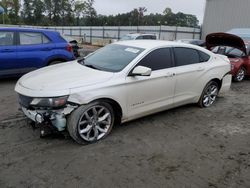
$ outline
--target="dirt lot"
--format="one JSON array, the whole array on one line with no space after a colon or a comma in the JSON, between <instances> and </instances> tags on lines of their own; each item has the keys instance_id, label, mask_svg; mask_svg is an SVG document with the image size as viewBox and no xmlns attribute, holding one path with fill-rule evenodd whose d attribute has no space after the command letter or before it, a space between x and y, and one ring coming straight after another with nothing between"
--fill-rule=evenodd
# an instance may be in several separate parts
<instances>
[{"instance_id":1,"label":"dirt lot","mask_svg":"<svg viewBox=\"0 0 250 188\"><path fill-rule=\"evenodd\" d=\"M116 126L110 136L104 140L96 144L85 146L76 145L70 138L53 137L44 139L39 139L39 131L31 128L18 110L16 96L13 90L16 80L7 81L3 79L0 83L0 175L0 187L34 187L38 188L51 187L135 187L173 187L178 188L182 187L193 188L231 188L250 187L250 80L242 83L234 83L231 92L220 98L212 108L202 109L194 105L187 106L167 111L125 124L121 126Z\"/></svg>"}]
</instances>

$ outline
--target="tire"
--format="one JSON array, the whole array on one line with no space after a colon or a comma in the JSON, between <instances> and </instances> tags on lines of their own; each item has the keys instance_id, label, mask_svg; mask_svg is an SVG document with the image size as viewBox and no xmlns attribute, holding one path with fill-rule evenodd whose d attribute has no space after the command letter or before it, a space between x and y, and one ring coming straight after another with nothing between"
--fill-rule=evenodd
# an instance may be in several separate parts
<instances>
[{"instance_id":1,"label":"tire","mask_svg":"<svg viewBox=\"0 0 250 188\"><path fill-rule=\"evenodd\" d=\"M60 60L56 60L51 62L50 61L49 66L57 64L64 62Z\"/></svg>"},{"instance_id":2,"label":"tire","mask_svg":"<svg viewBox=\"0 0 250 188\"><path fill-rule=\"evenodd\" d=\"M114 124L115 118L114 112L113 109L110 104L107 103L102 101L91 102L90 104L81 106L71 113L69 117L67 119L67 128L70 135L78 144L82 144L82 145L94 143L100 140L105 138L111 131Z\"/></svg>"},{"instance_id":3,"label":"tire","mask_svg":"<svg viewBox=\"0 0 250 188\"><path fill-rule=\"evenodd\" d=\"M210 81L205 87L200 98L198 103L200 107L205 108L209 107L215 102L219 92L219 88L218 83L214 81Z\"/></svg>"},{"instance_id":4,"label":"tire","mask_svg":"<svg viewBox=\"0 0 250 188\"><path fill-rule=\"evenodd\" d=\"M234 78L233 78L235 82L240 82L244 80L245 78L246 72L245 68L241 67Z\"/></svg>"}]
</instances>

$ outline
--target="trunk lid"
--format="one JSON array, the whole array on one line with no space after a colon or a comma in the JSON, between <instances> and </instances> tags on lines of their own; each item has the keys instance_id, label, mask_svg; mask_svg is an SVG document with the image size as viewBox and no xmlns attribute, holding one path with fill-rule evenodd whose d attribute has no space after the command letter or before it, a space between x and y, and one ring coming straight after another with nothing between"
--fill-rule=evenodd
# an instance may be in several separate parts
<instances>
[{"instance_id":1,"label":"trunk lid","mask_svg":"<svg viewBox=\"0 0 250 188\"><path fill-rule=\"evenodd\" d=\"M227 46L231 47L236 48L242 51L246 54L247 54L247 51L245 42L239 37L235 35L226 33L212 33L208 35L207 34L206 41L206 45L208 50L210 50L214 47L219 46Z\"/></svg>"}]
</instances>

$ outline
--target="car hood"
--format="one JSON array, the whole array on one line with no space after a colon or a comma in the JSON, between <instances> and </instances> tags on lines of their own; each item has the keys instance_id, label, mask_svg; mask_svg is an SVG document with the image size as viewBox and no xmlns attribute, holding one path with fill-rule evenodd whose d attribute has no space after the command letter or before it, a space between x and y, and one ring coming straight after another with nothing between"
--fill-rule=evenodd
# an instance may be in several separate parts
<instances>
[{"instance_id":1,"label":"car hood","mask_svg":"<svg viewBox=\"0 0 250 188\"><path fill-rule=\"evenodd\" d=\"M84 87L104 82L112 78L115 73L101 71L90 68L80 64L76 61L68 62L43 68L32 72L25 75L19 80L19 84L26 89L40 91L53 91L68 90L70 89Z\"/></svg>"},{"instance_id":2,"label":"car hood","mask_svg":"<svg viewBox=\"0 0 250 188\"><path fill-rule=\"evenodd\" d=\"M212 33L208 35L207 34L206 41L206 45L208 50L210 50L214 47L219 46L227 46L236 48L242 51L246 54L247 54L246 44L244 42L241 38L235 35L226 33Z\"/></svg>"}]
</instances>

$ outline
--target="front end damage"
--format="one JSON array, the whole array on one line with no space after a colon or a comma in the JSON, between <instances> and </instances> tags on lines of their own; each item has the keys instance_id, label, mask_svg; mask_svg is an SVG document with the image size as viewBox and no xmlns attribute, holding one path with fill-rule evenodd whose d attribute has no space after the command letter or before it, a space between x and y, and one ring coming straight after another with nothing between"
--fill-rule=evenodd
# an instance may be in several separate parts
<instances>
[{"instance_id":1,"label":"front end damage","mask_svg":"<svg viewBox=\"0 0 250 188\"><path fill-rule=\"evenodd\" d=\"M21 109L27 118L28 117L32 122L32 123L35 127L39 127L41 130L41 136L44 136L54 131L61 132L65 130L67 125L67 121L66 117L76 108L79 106L70 103L66 103L60 106L55 107L51 106L52 107L46 106L40 106L32 105L32 103L36 98L27 97L22 95L19 95L19 102L21 106Z\"/></svg>"}]
</instances>

